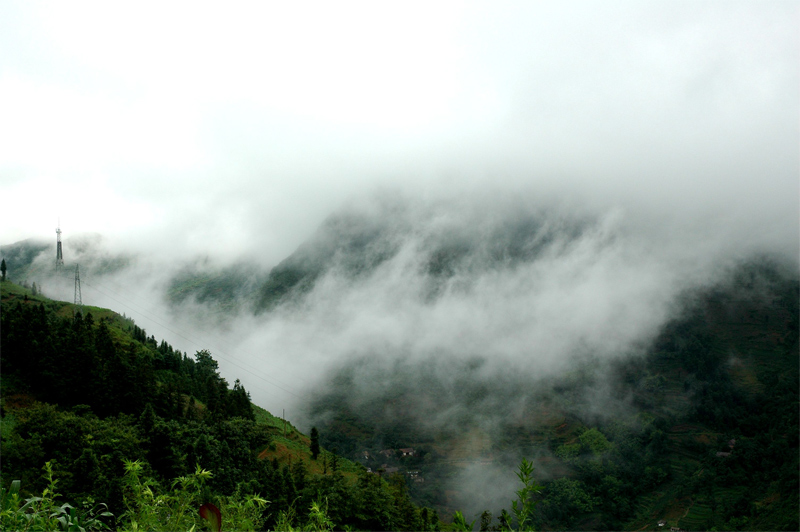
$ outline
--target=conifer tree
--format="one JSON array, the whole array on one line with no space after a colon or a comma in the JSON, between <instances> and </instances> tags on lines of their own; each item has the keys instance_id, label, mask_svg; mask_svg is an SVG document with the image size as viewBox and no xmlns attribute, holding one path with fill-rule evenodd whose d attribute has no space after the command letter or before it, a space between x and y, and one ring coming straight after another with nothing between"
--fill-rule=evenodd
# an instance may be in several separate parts
<instances>
[{"instance_id":1,"label":"conifer tree","mask_svg":"<svg viewBox=\"0 0 800 532\"><path fill-rule=\"evenodd\" d=\"M320 452L319 435L318 431L316 427L312 427L310 435L310 449L313 460L316 460Z\"/></svg>"},{"instance_id":2,"label":"conifer tree","mask_svg":"<svg viewBox=\"0 0 800 532\"><path fill-rule=\"evenodd\" d=\"M6 281L6 276L7 268L6 263L4 259L0 262L0 272L2 275L2 281Z\"/></svg>"}]
</instances>

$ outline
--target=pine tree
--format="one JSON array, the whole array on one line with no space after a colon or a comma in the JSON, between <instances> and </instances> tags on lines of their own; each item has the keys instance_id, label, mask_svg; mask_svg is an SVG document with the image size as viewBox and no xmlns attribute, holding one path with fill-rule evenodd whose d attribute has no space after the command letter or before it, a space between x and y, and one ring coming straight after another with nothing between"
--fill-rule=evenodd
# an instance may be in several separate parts
<instances>
[{"instance_id":1,"label":"pine tree","mask_svg":"<svg viewBox=\"0 0 800 532\"><path fill-rule=\"evenodd\" d=\"M310 449L313 460L316 460L320 452L319 435L318 431L316 427L312 427L310 435Z\"/></svg>"},{"instance_id":2,"label":"pine tree","mask_svg":"<svg viewBox=\"0 0 800 532\"><path fill-rule=\"evenodd\" d=\"M0 261L0 272L2 275L2 281L6 281L6 276L7 268L6 263L4 259L3 258L1 263Z\"/></svg>"}]
</instances>

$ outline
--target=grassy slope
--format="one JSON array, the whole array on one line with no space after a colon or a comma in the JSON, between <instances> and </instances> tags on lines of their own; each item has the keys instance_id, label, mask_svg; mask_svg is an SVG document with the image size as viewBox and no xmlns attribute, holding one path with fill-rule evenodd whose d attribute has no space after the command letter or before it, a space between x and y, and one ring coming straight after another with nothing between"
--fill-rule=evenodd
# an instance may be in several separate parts
<instances>
[{"instance_id":1,"label":"grassy slope","mask_svg":"<svg viewBox=\"0 0 800 532\"><path fill-rule=\"evenodd\" d=\"M262 423L270 427L273 440L272 444L258 454L260 458L268 460L277 459L278 463L293 463L299 460L305 461L309 473L322 474L324 469L322 453L315 462L311 457L310 448L310 438L300 432L289 422L274 416L263 408L253 405L257 422ZM338 470L343 472L346 477L355 478L359 472L363 470L363 466L338 456ZM329 462L328 471L330 471L330 452L323 448L322 452L327 453Z\"/></svg>"}]
</instances>

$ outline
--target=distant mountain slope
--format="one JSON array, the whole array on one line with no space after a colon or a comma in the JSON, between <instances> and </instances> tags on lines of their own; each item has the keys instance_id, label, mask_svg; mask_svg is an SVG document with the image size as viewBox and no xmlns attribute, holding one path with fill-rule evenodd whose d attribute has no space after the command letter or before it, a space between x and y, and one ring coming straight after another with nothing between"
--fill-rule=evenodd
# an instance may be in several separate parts
<instances>
[{"instance_id":1,"label":"distant mountain slope","mask_svg":"<svg viewBox=\"0 0 800 532\"><path fill-rule=\"evenodd\" d=\"M310 418L321 428L327 444L371 467L395 467L425 481L410 484L417 501L446 511L465 506L472 512L493 507L492 491L473 484L512 467L520 456L536 457L537 469L547 480L537 519L541 527L552 529L651 529L661 520L684 529L795 530L798 526L798 448L800 381L798 334L800 287L796 274L763 257L739 266L722 281L703 290L685 294L682 314L667 323L645 353L630 353L609 362L588 357L564 374L540 381L524 373L507 372L479 356L467 360L444 356L425 360L366 356L345 361L326 379L308 405ZM593 431L609 446L594 459L586 435ZM414 448L414 457L399 457L397 449Z\"/></svg>"},{"instance_id":2,"label":"distant mountain slope","mask_svg":"<svg viewBox=\"0 0 800 532\"><path fill-rule=\"evenodd\" d=\"M315 234L295 252L271 270L269 275L256 294L255 309L258 314L279 305L300 299L311 290L322 275L331 272L353 279L369 276L381 265L403 252L412 254L411 266L430 281L427 296L434 297L445 281L457 274L473 277L494 269L510 269L522 263L529 263L548 253L557 254L565 247L577 242L586 231L598 230L600 220L579 216L566 216L553 209L541 208L530 210L525 205L512 202L506 208L500 207L482 210L473 205L411 203L397 198L385 199L367 208L345 210L330 217Z\"/></svg>"},{"instance_id":3,"label":"distant mountain slope","mask_svg":"<svg viewBox=\"0 0 800 532\"><path fill-rule=\"evenodd\" d=\"M70 276L78 263L84 274L99 277L118 273L133 265L136 259L133 255L109 251L101 234L92 233L71 236L63 240L63 251L64 269L60 275ZM49 284L57 274L55 270L56 252L56 241L49 242L39 239L28 239L8 245L0 246L0 254L6 260L9 280L21 283L25 281Z\"/></svg>"},{"instance_id":4,"label":"distant mountain slope","mask_svg":"<svg viewBox=\"0 0 800 532\"><path fill-rule=\"evenodd\" d=\"M213 309L221 314L232 314L241 309L250 310L257 287L263 283L265 275L259 267L251 263L240 262L224 267L219 267L206 260L199 260L186 265L171 277L167 284L166 299L174 308L191 301Z\"/></svg>"},{"instance_id":5,"label":"distant mountain slope","mask_svg":"<svg viewBox=\"0 0 800 532\"><path fill-rule=\"evenodd\" d=\"M42 240L31 238L11 244L0 246L0 256L6 261L8 269L7 275L9 280L22 283L37 272L32 270L34 259L46 250L52 248L52 265L55 266L55 243L48 243Z\"/></svg>"}]
</instances>

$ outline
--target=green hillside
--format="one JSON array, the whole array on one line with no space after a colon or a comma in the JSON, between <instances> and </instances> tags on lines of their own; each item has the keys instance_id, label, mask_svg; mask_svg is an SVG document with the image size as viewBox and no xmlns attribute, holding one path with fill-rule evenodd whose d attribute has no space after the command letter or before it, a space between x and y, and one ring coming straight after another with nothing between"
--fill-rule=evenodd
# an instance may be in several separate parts
<instances>
[{"instance_id":1,"label":"green hillside","mask_svg":"<svg viewBox=\"0 0 800 532\"><path fill-rule=\"evenodd\" d=\"M0 427L2 431L2 468L0 472L0 517L4 528L18 528L36 518L37 527L50 530L61 526L39 504L23 506L12 497L20 489L22 498L40 494L53 509L68 501L78 511L73 518L94 524L90 528L170 527L181 503L194 505L179 526L208 526L196 511L201 503L211 502L224 509L223 526L261 530L330 520L322 529L347 526L357 529L426 529L439 527L435 514L411 504L402 477L381 477L323 447L316 459L311 455L309 438L290 424L251 404L248 392L236 381L232 387L218 374L216 360L205 350L191 357L150 336L133 322L107 309L84 306L82 312L70 304L47 299L11 282L2 282L2 373L0 383ZM113 516L100 516L96 501L105 503ZM57 484L59 501L53 502L53 478Z\"/></svg>"},{"instance_id":2,"label":"green hillside","mask_svg":"<svg viewBox=\"0 0 800 532\"><path fill-rule=\"evenodd\" d=\"M167 286L166 299L171 305L179 305L190 300L214 309L218 316L224 318L235 314L236 310L252 308L252 295L259 284L263 282L263 276L256 265L245 263L236 263L226 267L216 267L206 260L189 264L171 278Z\"/></svg>"},{"instance_id":3,"label":"green hillside","mask_svg":"<svg viewBox=\"0 0 800 532\"><path fill-rule=\"evenodd\" d=\"M431 280L429 297L435 297L446 281L458 272L475 273L497 269L511 269L520 264L533 261L565 244L576 240L592 226L591 221L580 217L568 218L549 212L532 213L511 208L503 217L481 216L476 227L434 223L436 211L416 211L402 201L388 200L382 203L380 212L342 212L328 218L314 235L291 255L272 269L258 287L253 303L256 313L268 311L282 304L289 304L301 298L312 289L319 278L332 270L351 279L369 276L381 265L393 258L411 238L420 237L421 270Z\"/></svg>"}]
</instances>

